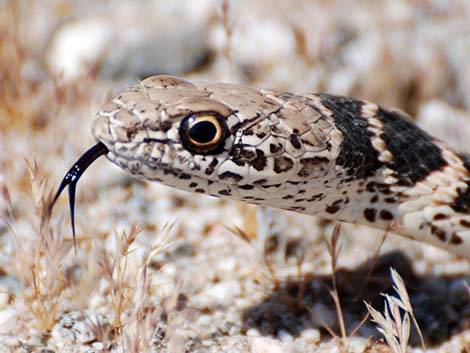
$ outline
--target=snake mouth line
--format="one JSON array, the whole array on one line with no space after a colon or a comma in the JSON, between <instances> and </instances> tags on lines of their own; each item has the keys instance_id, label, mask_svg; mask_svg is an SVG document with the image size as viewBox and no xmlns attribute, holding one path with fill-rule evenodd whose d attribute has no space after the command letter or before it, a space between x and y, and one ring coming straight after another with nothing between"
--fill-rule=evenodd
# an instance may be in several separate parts
<instances>
[{"instance_id":1,"label":"snake mouth line","mask_svg":"<svg viewBox=\"0 0 470 353\"><path fill-rule=\"evenodd\" d=\"M76 161L63 178L61 183L50 206L50 212L63 190L68 186L69 196L69 202L71 222L72 232L74 241L75 243L75 233L74 210L76 186L80 178L87 168L97 159L103 155L107 154L110 150L101 142L99 142L87 151Z\"/></svg>"}]
</instances>

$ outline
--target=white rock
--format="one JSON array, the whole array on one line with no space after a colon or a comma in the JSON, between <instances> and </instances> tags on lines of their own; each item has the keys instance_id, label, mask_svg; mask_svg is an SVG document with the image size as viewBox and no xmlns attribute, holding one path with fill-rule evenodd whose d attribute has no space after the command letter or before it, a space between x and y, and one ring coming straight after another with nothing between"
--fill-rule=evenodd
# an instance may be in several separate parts
<instances>
[{"instance_id":1,"label":"white rock","mask_svg":"<svg viewBox=\"0 0 470 353\"><path fill-rule=\"evenodd\" d=\"M206 54L207 48L205 36L209 20L216 7L212 6L209 0L169 2L151 2L144 4L137 2L119 3L107 8L105 12L85 17L66 23L56 31L51 40L47 61L52 72L67 79L75 79L98 67L100 75L107 77L127 77L146 76L160 72L184 73L192 70Z\"/></svg>"},{"instance_id":2,"label":"white rock","mask_svg":"<svg viewBox=\"0 0 470 353\"><path fill-rule=\"evenodd\" d=\"M91 343L98 339L97 334L100 332L106 332L106 328L109 326L109 322L104 316L94 312L80 311L74 311L62 315L58 323L53 328L51 332L51 337L54 341L55 345L59 347L64 347L73 344L82 344Z\"/></svg>"},{"instance_id":3,"label":"white rock","mask_svg":"<svg viewBox=\"0 0 470 353\"><path fill-rule=\"evenodd\" d=\"M219 305L230 305L233 303L235 295L240 291L239 285L235 280L230 282L221 282L214 285L207 290L204 294L205 298L205 302L206 302L210 305L218 304Z\"/></svg>"},{"instance_id":4,"label":"white rock","mask_svg":"<svg viewBox=\"0 0 470 353\"><path fill-rule=\"evenodd\" d=\"M96 63L103 54L106 49L112 42L112 27L108 24L98 19L94 18L69 23L63 26L55 35L50 51L48 63L53 72L59 75L63 74L64 78L71 79L84 75L92 65Z\"/></svg>"},{"instance_id":5,"label":"white rock","mask_svg":"<svg viewBox=\"0 0 470 353\"><path fill-rule=\"evenodd\" d=\"M6 334L10 332L15 328L16 324L17 310L16 308L11 307L0 311L0 334Z\"/></svg>"},{"instance_id":6,"label":"white rock","mask_svg":"<svg viewBox=\"0 0 470 353\"><path fill-rule=\"evenodd\" d=\"M252 345L252 353L288 353L283 348L280 341L270 338L264 337L260 337L255 339L254 338Z\"/></svg>"},{"instance_id":7,"label":"white rock","mask_svg":"<svg viewBox=\"0 0 470 353\"><path fill-rule=\"evenodd\" d=\"M319 330L315 329L307 329L303 331L302 332L300 337L305 341L308 343L312 344L317 343L319 342L321 337L320 332Z\"/></svg>"}]
</instances>

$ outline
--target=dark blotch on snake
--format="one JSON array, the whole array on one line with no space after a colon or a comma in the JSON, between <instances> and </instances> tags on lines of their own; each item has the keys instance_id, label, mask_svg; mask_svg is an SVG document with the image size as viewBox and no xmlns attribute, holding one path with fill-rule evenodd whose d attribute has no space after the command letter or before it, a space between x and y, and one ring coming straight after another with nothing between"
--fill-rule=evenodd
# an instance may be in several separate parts
<instances>
[{"instance_id":1,"label":"dark blotch on snake","mask_svg":"<svg viewBox=\"0 0 470 353\"><path fill-rule=\"evenodd\" d=\"M211 175L214 171L215 167L217 166L218 162L217 158L213 158L213 159L209 165L205 170L205 174L207 175Z\"/></svg>"},{"instance_id":2,"label":"dark blotch on snake","mask_svg":"<svg viewBox=\"0 0 470 353\"><path fill-rule=\"evenodd\" d=\"M446 232L438 227L433 225L431 227L431 233L437 237L440 240L444 242L446 241Z\"/></svg>"},{"instance_id":3,"label":"dark blotch on snake","mask_svg":"<svg viewBox=\"0 0 470 353\"><path fill-rule=\"evenodd\" d=\"M456 199L450 204L451 207L454 211L466 214L470 214L470 182L468 179L466 182L467 186L464 190L460 189L456 190L458 194ZM463 163L469 174L470 174L470 155L462 154L457 155L460 157Z\"/></svg>"},{"instance_id":4,"label":"dark blotch on snake","mask_svg":"<svg viewBox=\"0 0 470 353\"><path fill-rule=\"evenodd\" d=\"M384 220L393 220L394 218L393 214L390 211L386 210L381 210L380 213L380 218Z\"/></svg>"},{"instance_id":5,"label":"dark blotch on snake","mask_svg":"<svg viewBox=\"0 0 470 353\"><path fill-rule=\"evenodd\" d=\"M463 239L459 236L457 234L453 233L451 237L450 242L455 245L459 245L463 243Z\"/></svg>"},{"instance_id":6,"label":"dark blotch on snake","mask_svg":"<svg viewBox=\"0 0 470 353\"><path fill-rule=\"evenodd\" d=\"M386 163L387 167L395 171L394 177L398 179L397 184L401 186L412 186L425 179L434 171L442 170L447 164L446 160L442 156L442 151L433 141L431 137L417 126L404 115L396 111L391 111L379 108L377 117L383 124L383 131L379 136L385 143L387 149L394 157L391 161Z\"/></svg>"},{"instance_id":7,"label":"dark blotch on snake","mask_svg":"<svg viewBox=\"0 0 470 353\"><path fill-rule=\"evenodd\" d=\"M236 182L238 182L242 180L243 178L244 177L240 175L229 171L227 171L223 173L219 176L219 179L223 180L228 179L232 179Z\"/></svg>"},{"instance_id":8,"label":"dark blotch on snake","mask_svg":"<svg viewBox=\"0 0 470 353\"><path fill-rule=\"evenodd\" d=\"M368 222L374 223L376 219L377 210L374 208L366 208L364 212L364 216Z\"/></svg>"},{"instance_id":9,"label":"dark blotch on snake","mask_svg":"<svg viewBox=\"0 0 470 353\"><path fill-rule=\"evenodd\" d=\"M274 158L274 172L278 174L289 170L293 167L294 163L294 161L290 158L285 156L281 156L281 157Z\"/></svg>"},{"instance_id":10,"label":"dark blotch on snake","mask_svg":"<svg viewBox=\"0 0 470 353\"><path fill-rule=\"evenodd\" d=\"M321 167L328 163L329 163L329 159L325 157L315 157L311 158L306 158L300 159L300 163L302 167L300 171L296 174L301 177L305 177L309 176L317 169L323 170L325 169Z\"/></svg>"},{"instance_id":11,"label":"dark blotch on snake","mask_svg":"<svg viewBox=\"0 0 470 353\"><path fill-rule=\"evenodd\" d=\"M336 126L342 133L344 137L339 155L336 161L337 165L341 166L347 171L348 175L358 178L367 178L373 176L382 165L378 158L378 153L372 145L368 127L369 126L367 118L362 115L362 109L364 102L352 98L335 96L327 94L320 94L321 103L332 112L332 116Z\"/></svg>"},{"instance_id":12,"label":"dark blotch on snake","mask_svg":"<svg viewBox=\"0 0 470 353\"><path fill-rule=\"evenodd\" d=\"M250 162L250 165L255 169L258 171L260 171L264 169L267 165L267 159L263 151L259 149L256 149L256 158Z\"/></svg>"}]
</instances>

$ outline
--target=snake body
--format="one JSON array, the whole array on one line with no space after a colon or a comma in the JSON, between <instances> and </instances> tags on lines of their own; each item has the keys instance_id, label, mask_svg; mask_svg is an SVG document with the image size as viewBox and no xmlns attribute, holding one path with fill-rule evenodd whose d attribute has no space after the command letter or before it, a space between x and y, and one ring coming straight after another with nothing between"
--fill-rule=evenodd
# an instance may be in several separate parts
<instances>
[{"instance_id":1,"label":"snake body","mask_svg":"<svg viewBox=\"0 0 470 353\"><path fill-rule=\"evenodd\" d=\"M454 151L416 126L403 112L388 110L370 102L322 93L301 95L223 83L193 83L176 77L161 75L148 78L122 92L99 111L91 129L107 158L139 179L159 182L180 189L308 214L314 214L329 219L375 227L438 246L463 257L470 258L470 158Z\"/></svg>"}]
</instances>

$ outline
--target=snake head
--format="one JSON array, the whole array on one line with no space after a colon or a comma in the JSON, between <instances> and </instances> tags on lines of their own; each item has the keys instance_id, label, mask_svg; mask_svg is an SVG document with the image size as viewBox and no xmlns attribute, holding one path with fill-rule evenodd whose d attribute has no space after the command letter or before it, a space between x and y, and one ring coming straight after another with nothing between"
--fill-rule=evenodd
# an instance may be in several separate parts
<instances>
[{"instance_id":1,"label":"snake head","mask_svg":"<svg viewBox=\"0 0 470 353\"><path fill-rule=\"evenodd\" d=\"M101 142L99 142L87 151L76 161L63 178L61 183L50 206L49 210L51 211L53 207L63 190L68 186L69 190L69 203L73 238L75 243L75 233L74 210L76 186L80 177L93 162L101 156L108 153L108 148Z\"/></svg>"},{"instance_id":2,"label":"snake head","mask_svg":"<svg viewBox=\"0 0 470 353\"><path fill-rule=\"evenodd\" d=\"M192 83L176 77L161 75L148 78L122 92L98 112L92 127L94 137L108 148L107 158L137 178L147 181L156 181L179 189L267 205L279 201L281 205L289 205L288 198L301 189L295 186L310 179L322 177L331 171L333 162L337 155L339 142L334 140L342 137L330 120L312 107L314 103L291 94L257 89L241 85L221 83ZM274 188L278 193L268 192Z\"/></svg>"}]
</instances>

